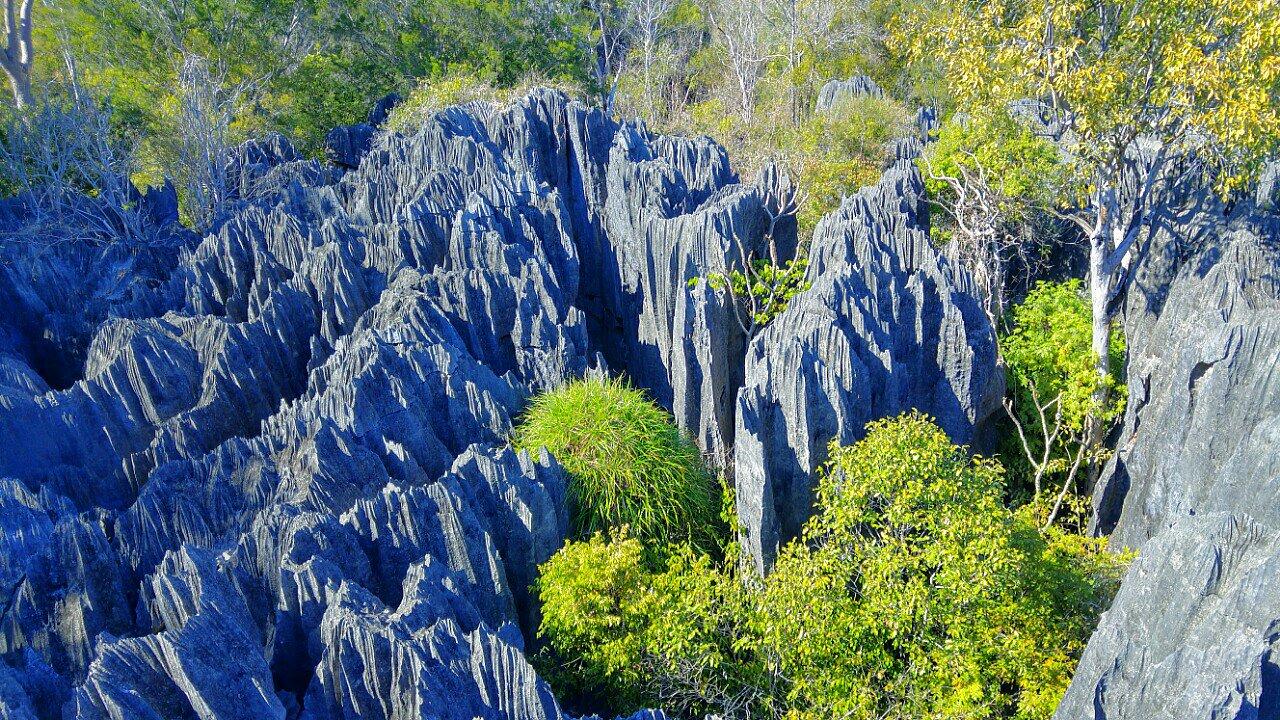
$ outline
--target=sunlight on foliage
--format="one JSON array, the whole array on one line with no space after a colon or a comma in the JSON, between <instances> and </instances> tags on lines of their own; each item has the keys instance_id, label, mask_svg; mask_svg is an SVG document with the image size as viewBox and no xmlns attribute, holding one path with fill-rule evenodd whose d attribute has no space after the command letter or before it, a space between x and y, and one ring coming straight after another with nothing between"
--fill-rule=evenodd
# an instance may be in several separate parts
<instances>
[{"instance_id":1,"label":"sunlight on foliage","mask_svg":"<svg viewBox=\"0 0 1280 720\"><path fill-rule=\"evenodd\" d=\"M1193 150L1215 168L1221 189L1233 189L1248 181L1280 141L1280 3L1245 0L1132 0L1103 4L1082 0L957 0L953 2L921 5L893 21L891 45L911 57L940 59L953 91L965 106L998 107L1027 98L1044 98L1071 132L1063 137L1069 146L1078 191L1083 195L1100 176L1112 183L1129 149L1139 135L1161 140L1173 154Z\"/></svg>"},{"instance_id":2,"label":"sunlight on foliage","mask_svg":"<svg viewBox=\"0 0 1280 720\"><path fill-rule=\"evenodd\" d=\"M576 538L628 526L636 538L656 547L671 542L689 542L704 552L714 552L718 545L718 495L714 479L706 468L698 448L674 425L671 416L623 380L588 378L533 397L513 435L514 446L526 449L548 448L569 474L569 503Z\"/></svg>"},{"instance_id":3,"label":"sunlight on foliage","mask_svg":"<svg viewBox=\"0 0 1280 720\"><path fill-rule=\"evenodd\" d=\"M1000 339L1001 353L1007 364L1007 376L1016 393L1029 392L1033 386L1041 398L1047 399L1061 395L1065 422L1074 427L1081 427L1092 413L1108 423L1118 418L1125 406L1125 388L1122 380L1125 346L1123 335L1115 332L1111 341L1112 373L1108 378L1099 377L1094 370L1091 347L1091 315L1080 280L1071 279L1063 282L1040 282L1010 314L1010 331ZM1110 401L1106 407L1098 408L1095 399L1097 388L1104 383L1110 387Z\"/></svg>"},{"instance_id":4,"label":"sunlight on foliage","mask_svg":"<svg viewBox=\"0 0 1280 720\"><path fill-rule=\"evenodd\" d=\"M818 488L816 510L801 538L786 546L772 574L761 580L731 558L720 568L692 553L672 552L673 562L653 571L643 568L641 543L625 536L570 544L543 566L538 590L545 603L541 635L548 640L574 688L593 684L607 696L627 699L615 712L679 699L677 707L735 717L788 718L874 717L899 719L1048 718L1064 692L1077 659L1130 556L1107 553L1104 542L1052 529L1042 533L1031 519L1002 505L1003 471L996 461L970 457L924 415L914 413L872 423L865 439L849 447L835 446Z\"/></svg>"},{"instance_id":5,"label":"sunlight on foliage","mask_svg":"<svg viewBox=\"0 0 1280 720\"><path fill-rule=\"evenodd\" d=\"M786 308L790 301L799 293L809 289L811 283L805 279L808 262L804 259L792 259L777 267L766 259L753 260L750 274L735 269L727 273L711 273L706 278L709 285L715 290L728 289L735 298L747 298L748 311L751 315L751 320L755 327L764 327ZM690 286L697 282L696 278L689 281Z\"/></svg>"},{"instance_id":6,"label":"sunlight on foliage","mask_svg":"<svg viewBox=\"0 0 1280 720\"><path fill-rule=\"evenodd\" d=\"M1027 221L1038 209L1058 207L1060 190L1066 180L1059 152L1051 141L1037 135L1006 112L986 112L953 119L942 126L935 141L927 146L924 154L918 161L930 199L945 208L953 208L957 200L955 186L945 178L985 182L994 196L1003 221L1016 224ZM931 229L935 236L951 232L944 214Z\"/></svg>"},{"instance_id":7,"label":"sunlight on foliage","mask_svg":"<svg viewBox=\"0 0 1280 720\"><path fill-rule=\"evenodd\" d=\"M1126 346L1121 332L1111 334L1111 373L1104 378L1097 373L1091 346L1091 313L1079 280L1074 279L1058 283L1041 282L1009 313L1008 331L999 338L1001 353L1006 363L1010 397L1007 405L1016 430L1005 434L1003 452L1022 487L1014 487L1017 494L1030 492L1029 502L1042 523L1051 522L1065 504L1064 520L1083 530L1091 510L1084 498L1072 495L1077 476L1088 462L1105 463L1108 453L1105 447L1089 445L1089 422L1099 422L1109 429L1124 412L1128 392L1122 380ZM1047 487L1057 488L1060 500L1041 493Z\"/></svg>"}]
</instances>

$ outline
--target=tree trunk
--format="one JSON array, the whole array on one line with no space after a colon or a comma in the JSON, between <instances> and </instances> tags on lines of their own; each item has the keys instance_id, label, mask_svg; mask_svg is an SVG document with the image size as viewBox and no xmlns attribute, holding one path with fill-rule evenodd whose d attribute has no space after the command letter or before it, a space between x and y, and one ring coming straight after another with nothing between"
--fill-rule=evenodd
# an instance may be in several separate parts
<instances>
[{"instance_id":1,"label":"tree trunk","mask_svg":"<svg viewBox=\"0 0 1280 720\"><path fill-rule=\"evenodd\" d=\"M31 104L34 99L32 91L29 65L25 66L19 64L15 67L5 62L4 67L5 73L9 80L16 106L22 108Z\"/></svg>"},{"instance_id":2,"label":"tree trunk","mask_svg":"<svg viewBox=\"0 0 1280 720\"><path fill-rule=\"evenodd\" d=\"M1094 394L1093 403L1096 410L1104 410L1110 399L1110 389L1107 380L1110 374L1110 350L1112 323L1109 307L1110 276L1106 268L1106 259L1108 254L1107 235L1105 230L1090 238L1089 284L1091 315L1091 346L1094 357L1095 367L1100 379L1098 387ZM1085 443L1092 448L1100 446L1104 441L1105 425L1095 412L1087 420ZM1089 485L1091 490L1101 472L1101 466L1095 459L1089 462Z\"/></svg>"},{"instance_id":3,"label":"tree trunk","mask_svg":"<svg viewBox=\"0 0 1280 720\"><path fill-rule=\"evenodd\" d=\"M9 80L16 105L20 108L30 105L33 101L31 82L31 72L34 50L32 36L32 13L34 0L5 0L4 12L5 46L0 49L0 64Z\"/></svg>"}]
</instances>

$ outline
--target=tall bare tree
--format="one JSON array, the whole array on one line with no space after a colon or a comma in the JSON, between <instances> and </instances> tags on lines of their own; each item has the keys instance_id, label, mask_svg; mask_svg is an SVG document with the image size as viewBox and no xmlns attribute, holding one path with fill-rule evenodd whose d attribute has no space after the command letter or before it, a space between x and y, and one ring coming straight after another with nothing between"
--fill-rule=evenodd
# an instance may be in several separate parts
<instances>
[{"instance_id":1,"label":"tall bare tree","mask_svg":"<svg viewBox=\"0 0 1280 720\"><path fill-rule=\"evenodd\" d=\"M865 12L865 0L843 0L839 5L833 0L767 0L770 24L777 36L787 73L786 84L792 123L799 123L813 104L814 80L827 79L818 72L822 59L843 46L849 46L862 41L867 32L859 23Z\"/></svg>"},{"instance_id":2,"label":"tall bare tree","mask_svg":"<svg viewBox=\"0 0 1280 720\"><path fill-rule=\"evenodd\" d=\"M769 13L765 4L768 0L712 0L707 8L707 15L710 23L720 38L735 82L740 115L744 122L751 122L756 101L758 85L767 64L772 59L768 44Z\"/></svg>"},{"instance_id":3,"label":"tall bare tree","mask_svg":"<svg viewBox=\"0 0 1280 720\"><path fill-rule=\"evenodd\" d=\"M600 90L602 105L606 111L612 113L617 96L618 85L627 67L627 58L632 40L634 15L631 4L624 0L587 0L587 7L592 16L596 36L596 53L595 72L597 84Z\"/></svg>"},{"instance_id":4,"label":"tall bare tree","mask_svg":"<svg viewBox=\"0 0 1280 720\"><path fill-rule=\"evenodd\" d=\"M31 80L31 69L34 52L32 33L32 16L34 0L4 0L5 19L5 44L0 55L0 64L9 80L16 105L21 108L30 105L33 100Z\"/></svg>"},{"instance_id":5,"label":"tall bare tree","mask_svg":"<svg viewBox=\"0 0 1280 720\"><path fill-rule=\"evenodd\" d=\"M642 65L643 88L646 119L651 121L656 118L657 108L655 102L659 93L654 86L654 70L660 43L664 34L663 23L676 6L676 0L632 0L632 11L636 32L636 42Z\"/></svg>"}]
</instances>

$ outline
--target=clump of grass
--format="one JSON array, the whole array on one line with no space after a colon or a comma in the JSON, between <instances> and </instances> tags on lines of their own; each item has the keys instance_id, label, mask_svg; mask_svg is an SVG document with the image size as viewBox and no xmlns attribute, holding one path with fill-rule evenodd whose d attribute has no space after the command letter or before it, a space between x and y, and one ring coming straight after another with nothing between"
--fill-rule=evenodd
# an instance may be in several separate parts
<instances>
[{"instance_id":1,"label":"clump of grass","mask_svg":"<svg viewBox=\"0 0 1280 720\"><path fill-rule=\"evenodd\" d=\"M621 380L592 378L580 380L533 398L513 436L515 447L532 450L545 446L561 463L569 475L569 500L574 534L580 539L628 526L630 534L652 548L686 542L705 552L716 552L719 503L715 483L695 445L673 423L669 415L638 390Z\"/></svg>"}]
</instances>

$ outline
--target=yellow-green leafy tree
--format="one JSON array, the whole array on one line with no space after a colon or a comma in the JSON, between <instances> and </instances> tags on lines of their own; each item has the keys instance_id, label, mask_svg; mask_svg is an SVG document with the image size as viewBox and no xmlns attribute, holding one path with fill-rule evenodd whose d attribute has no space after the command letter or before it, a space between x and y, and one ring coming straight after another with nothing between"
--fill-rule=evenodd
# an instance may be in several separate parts
<instances>
[{"instance_id":1,"label":"yellow-green leafy tree","mask_svg":"<svg viewBox=\"0 0 1280 720\"><path fill-rule=\"evenodd\" d=\"M910 56L940 63L961 108L993 108L1028 99L1039 102L1041 115L1070 158L1074 210L1064 213L1080 226L1088 241L1093 355L1100 376L1108 375L1113 319L1134 270L1149 247L1152 221L1162 207L1164 191L1189 163L1197 163L1221 194L1247 186L1280 143L1280 4L1271 0L959 0L926 5L899 19L895 44Z\"/></svg>"}]
</instances>

